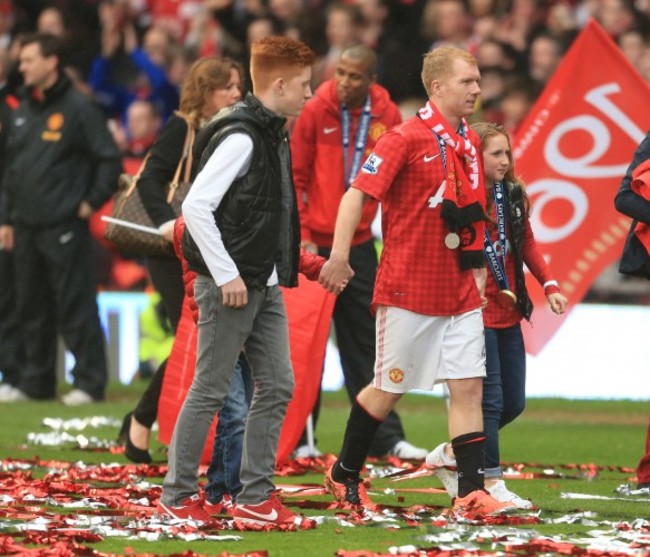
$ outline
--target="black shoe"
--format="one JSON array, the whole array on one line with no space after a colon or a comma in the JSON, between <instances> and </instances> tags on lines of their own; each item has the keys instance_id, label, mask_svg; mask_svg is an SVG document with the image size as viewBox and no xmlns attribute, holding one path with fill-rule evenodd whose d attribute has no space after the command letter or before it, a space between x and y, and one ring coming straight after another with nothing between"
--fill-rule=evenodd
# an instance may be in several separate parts
<instances>
[{"instance_id":1,"label":"black shoe","mask_svg":"<svg viewBox=\"0 0 650 557\"><path fill-rule=\"evenodd\" d=\"M120 431L119 432L117 440L118 444L122 445L125 444L129 434L131 419L133 415L133 412L129 412L124 416Z\"/></svg>"},{"instance_id":2,"label":"black shoe","mask_svg":"<svg viewBox=\"0 0 650 557\"><path fill-rule=\"evenodd\" d=\"M129 412L124 417L118 438L119 444L124 444L125 448L124 455L132 462L139 464L149 464L152 462L152 458L148 450L140 449L133 444L129 436L130 430L131 420L133 416L133 412Z\"/></svg>"},{"instance_id":3,"label":"black shoe","mask_svg":"<svg viewBox=\"0 0 650 557\"><path fill-rule=\"evenodd\" d=\"M152 462L152 458L148 450L140 449L134 446L129 437L127 437L125 445L125 450L124 454L129 460L135 463L142 464L149 464Z\"/></svg>"}]
</instances>

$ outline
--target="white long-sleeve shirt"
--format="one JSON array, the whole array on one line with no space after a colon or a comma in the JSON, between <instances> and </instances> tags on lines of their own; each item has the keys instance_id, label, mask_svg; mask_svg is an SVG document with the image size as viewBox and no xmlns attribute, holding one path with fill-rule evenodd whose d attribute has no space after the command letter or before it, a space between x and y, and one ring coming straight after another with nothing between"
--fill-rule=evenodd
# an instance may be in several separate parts
<instances>
[{"instance_id":1,"label":"white long-sleeve shirt","mask_svg":"<svg viewBox=\"0 0 650 557\"><path fill-rule=\"evenodd\" d=\"M214 214L234 181L238 178L245 176L249 170L253 152L253 142L250 136L242 133L234 133L226 138L217 148L197 176L182 206L182 211L187 227L200 251L206 265L217 285L221 286L237 278L240 274L235 263L225 248L221 233L215 222ZM277 273L275 267L267 282L267 287L278 283Z\"/></svg>"}]
</instances>

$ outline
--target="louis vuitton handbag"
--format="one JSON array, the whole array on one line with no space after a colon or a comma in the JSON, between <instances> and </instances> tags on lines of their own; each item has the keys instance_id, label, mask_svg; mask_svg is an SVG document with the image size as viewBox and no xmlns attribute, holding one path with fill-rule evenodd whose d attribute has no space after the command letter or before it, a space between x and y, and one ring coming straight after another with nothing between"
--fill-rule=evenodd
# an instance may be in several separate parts
<instances>
[{"instance_id":1,"label":"louis vuitton handbag","mask_svg":"<svg viewBox=\"0 0 650 557\"><path fill-rule=\"evenodd\" d=\"M148 152L135 176L123 172L118 179L118 189L113 198L113 209L103 238L108 240L122 251L132 254L148 256L165 256L174 255L173 244L165 240L157 231L156 227L146 211L137 186L140 177L152 152ZM179 162L172 180L168 185L167 203L171 205L176 215L180 215L182 203L190 189L190 176L192 164L192 148L195 136L195 131L192 125L188 121L188 129L183 148L183 154ZM184 168L183 177L180 173Z\"/></svg>"}]
</instances>

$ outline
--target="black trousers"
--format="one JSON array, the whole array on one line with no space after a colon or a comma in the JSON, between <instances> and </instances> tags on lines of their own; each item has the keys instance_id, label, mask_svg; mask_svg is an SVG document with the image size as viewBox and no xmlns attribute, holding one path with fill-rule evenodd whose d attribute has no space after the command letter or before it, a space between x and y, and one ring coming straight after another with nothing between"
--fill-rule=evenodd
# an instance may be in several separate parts
<instances>
[{"instance_id":1,"label":"black trousers","mask_svg":"<svg viewBox=\"0 0 650 557\"><path fill-rule=\"evenodd\" d=\"M336 337L347 392L351 403L360 391L373 381L374 375L375 351L375 319L370 310L378 261L374 241L369 241L351 248L350 263L355 275L346 288L336 299L333 315ZM392 411L376 432L369 456L383 456L399 441L406 437L399 417L396 411ZM320 394L313 412L314 427L318 418L320 403ZM329 258L331 249L327 248L319 248L319 255ZM306 436L304 432L299 444L306 444Z\"/></svg>"},{"instance_id":2,"label":"black trousers","mask_svg":"<svg viewBox=\"0 0 650 557\"><path fill-rule=\"evenodd\" d=\"M0 370L3 382L13 386L18 385L21 370L25 364L25 358L21 335L16 302L14 256L12 252L0 250Z\"/></svg>"},{"instance_id":3,"label":"black trousers","mask_svg":"<svg viewBox=\"0 0 650 557\"><path fill-rule=\"evenodd\" d=\"M184 295L184 287L181 263L174 257L148 257L147 262L150 277L155 289L159 292L166 312L175 333L181 314ZM141 424L150 428L157 419L158 407L167 362L167 358L155 372L146 390L139 401L134 411L134 418Z\"/></svg>"},{"instance_id":4,"label":"black trousers","mask_svg":"<svg viewBox=\"0 0 650 557\"><path fill-rule=\"evenodd\" d=\"M56 369L57 333L61 334L67 347L74 354L75 364L72 372L75 388L83 390L99 401L103 399L107 378L107 366L105 340L98 313L92 241L86 221L75 219L59 225L46 227L16 226L14 256L17 305L26 359L20 374L19 388L30 397L38 399L53 399L56 394Z\"/></svg>"}]
</instances>

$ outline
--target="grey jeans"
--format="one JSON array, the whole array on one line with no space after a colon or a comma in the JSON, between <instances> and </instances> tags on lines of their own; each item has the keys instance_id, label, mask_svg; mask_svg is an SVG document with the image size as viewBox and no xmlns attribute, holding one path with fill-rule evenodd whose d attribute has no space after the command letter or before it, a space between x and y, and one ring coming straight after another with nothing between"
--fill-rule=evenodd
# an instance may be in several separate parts
<instances>
[{"instance_id":1,"label":"grey jeans","mask_svg":"<svg viewBox=\"0 0 650 557\"><path fill-rule=\"evenodd\" d=\"M236 500L241 504L254 504L267 500L274 489L273 479L279 435L293 390L294 381L289 352L288 326L283 298L278 286L267 287L263 290L248 289L248 303L244 308L236 309L223 306L221 291L212 278L198 274L194 286L195 297L199 310L197 360L194 379L176 423L168 456L168 471L163 483L162 503L178 507L184 499L198 492L198 469L202 452L213 419L227 395L239 353L244 349L253 374L254 393L246 424L240 475L242 490Z\"/></svg>"}]
</instances>

